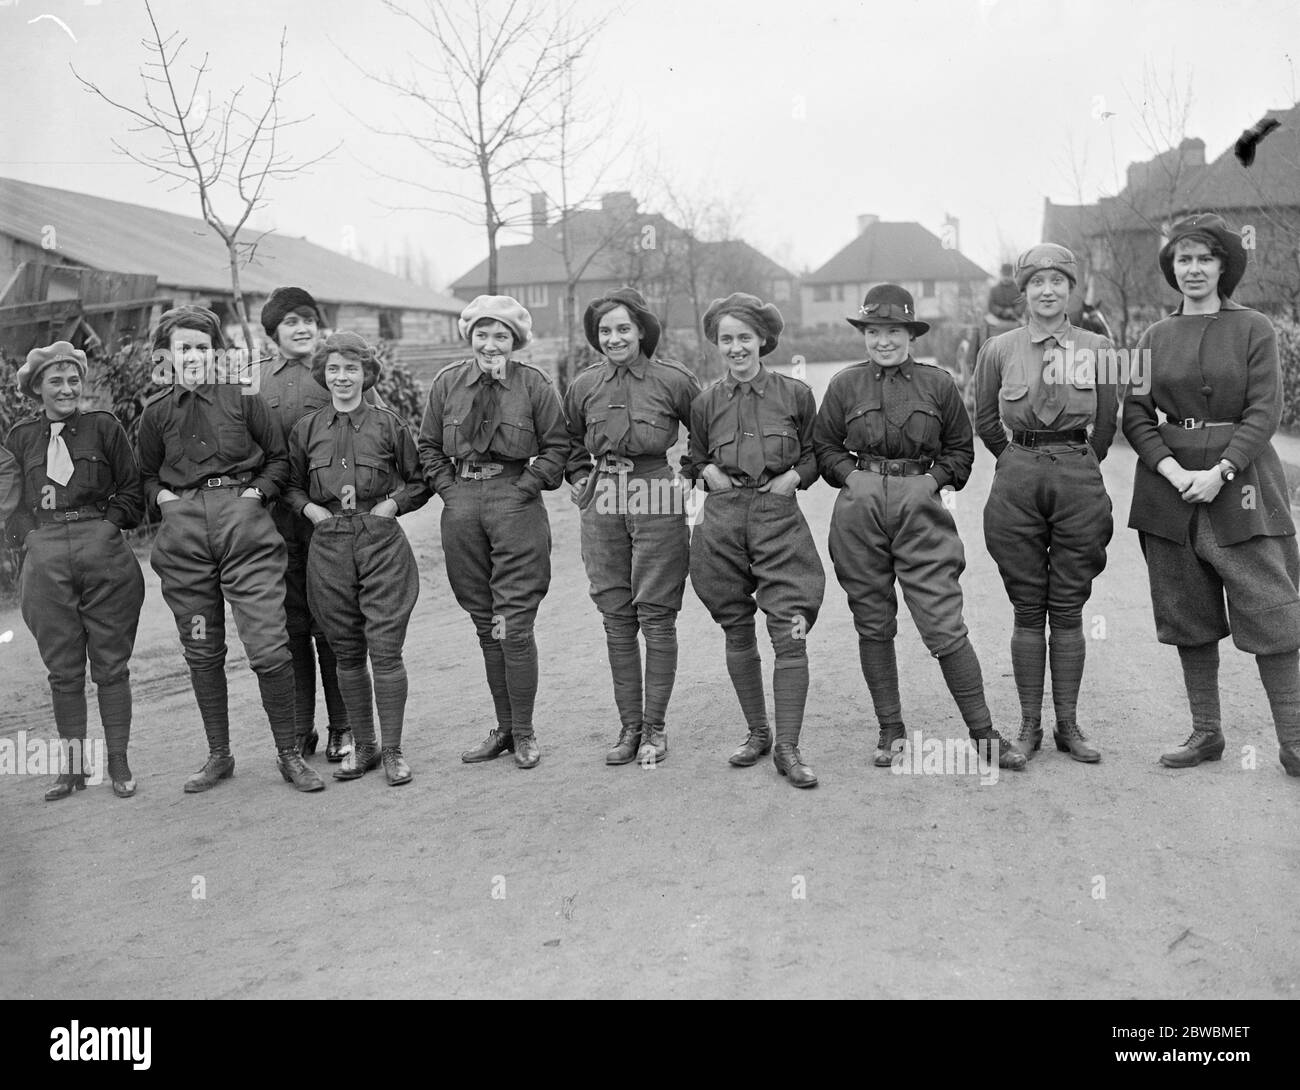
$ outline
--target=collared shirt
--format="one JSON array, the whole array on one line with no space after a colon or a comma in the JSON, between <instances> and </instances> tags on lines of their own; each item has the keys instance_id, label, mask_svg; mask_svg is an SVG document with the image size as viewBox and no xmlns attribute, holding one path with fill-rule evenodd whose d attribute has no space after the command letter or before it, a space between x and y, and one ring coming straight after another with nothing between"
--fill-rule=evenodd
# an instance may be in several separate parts
<instances>
[{"instance_id":1,"label":"collared shirt","mask_svg":"<svg viewBox=\"0 0 1300 1090\"><path fill-rule=\"evenodd\" d=\"M929 471L941 486L963 487L970 476L974 452L971 424L955 382L946 370L910 359L889 368L865 361L842 369L831 380L814 425L814 445L822 477L838 488L857 467L858 456L934 460ZM886 391L886 383L900 384Z\"/></svg>"},{"instance_id":2,"label":"collared shirt","mask_svg":"<svg viewBox=\"0 0 1300 1090\"><path fill-rule=\"evenodd\" d=\"M19 423L10 432L5 443L21 476L21 506L28 514L38 509L66 509L95 504L104 505L105 518L122 530L137 527L143 514L144 502L140 473L123 428L111 411L77 411L65 419L61 433L73 461L73 473L65 486L50 480L46 473L51 420L43 413L37 418Z\"/></svg>"},{"instance_id":3,"label":"collared shirt","mask_svg":"<svg viewBox=\"0 0 1300 1090\"><path fill-rule=\"evenodd\" d=\"M331 404L331 395L312 375L310 357L298 359L277 356L260 361L261 370L259 393L278 417L287 437L291 434L298 421L308 414ZM362 395L366 404L384 404L372 387Z\"/></svg>"},{"instance_id":4,"label":"collared shirt","mask_svg":"<svg viewBox=\"0 0 1300 1090\"><path fill-rule=\"evenodd\" d=\"M249 477L248 486L259 488L268 501L277 498L288 481L287 441L278 420L261 397L236 384L218 383L189 388L177 384L167 388L148 402L141 417L137 448L147 499L152 505L163 488L173 491L198 486L208 479L222 476Z\"/></svg>"},{"instance_id":5,"label":"collared shirt","mask_svg":"<svg viewBox=\"0 0 1300 1090\"><path fill-rule=\"evenodd\" d=\"M605 360L584 370L570 384L564 401L570 441L566 474L571 483L590 474L593 459L606 454L637 457L665 454L677 441L680 425L689 428L691 403L702 390L698 379L679 362L641 356L627 366L617 366ZM610 432L622 435L613 440Z\"/></svg>"},{"instance_id":6,"label":"collared shirt","mask_svg":"<svg viewBox=\"0 0 1300 1090\"><path fill-rule=\"evenodd\" d=\"M534 365L510 359L503 374L493 380L498 383L495 432L486 452L478 453L471 444L473 438L464 427L485 374L473 357L444 367L433 379L417 445L427 482L440 493L455 482L456 464L465 460L481 463L534 459L516 483L533 494L558 487L569 448L562 409L550 376Z\"/></svg>"},{"instance_id":7,"label":"collared shirt","mask_svg":"<svg viewBox=\"0 0 1300 1090\"><path fill-rule=\"evenodd\" d=\"M385 407L370 406L363 402L349 413L339 412L332 405L305 416L295 426L290 437L290 483L285 495L285 504L298 515L309 502L327 506L331 501L365 503L368 507L388 497L396 502L399 515L421 508L432 495L423 478L415 443L400 417ZM352 435L341 434L347 428ZM351 459L344 453L350 448Z\"/></svg>"},{"instance_id":8,"label":"collared shirt","mask_svg":"<svg viewBox=\"0 0 1300 1090\"><path fill-rule=\"evenodd\" d=\"M1093 428L1089 441L1100 460L1105 457L1117 428L1118 401L1113 346L1106 337L1073 326L1065 319L1054 329L1047 329L1033 322L991 338L980 349L975 370L976 424L982 441L996 457L1009 443L1004 427L1011 430L1069 430ZM1044 409L1053 393L1059 398L1059 413L1049 415Z\"/></svg>"},{"instance_id":9,"label":"collared shirt","mask_svg":"<svg viewBox=\"0 0 1300 1090\"><path fill-rule=\"evenodd\" d=\"M683 463L683 475L692 480L700 479L706 465L713 464L729 475L741 475L740 450L746 424L756 423L765 469L774 478L793 468L799 475L799 488L807 488L819 477L812 438L816 409L813 393L806 383L760 365L757 375L748 382L739 382L730 374L708 386L691 404L689 448Z\"/></svg>"}]
</instances>

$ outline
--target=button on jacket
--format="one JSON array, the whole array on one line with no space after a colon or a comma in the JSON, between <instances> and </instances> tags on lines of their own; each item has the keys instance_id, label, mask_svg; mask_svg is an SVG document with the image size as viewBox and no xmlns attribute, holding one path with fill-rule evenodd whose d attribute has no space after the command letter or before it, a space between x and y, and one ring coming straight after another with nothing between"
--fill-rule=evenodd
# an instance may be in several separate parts
<instances>
[{"instance_id":1,"label":"button on jacket","mask_svg":"<svg viewBox=\"0 0 1300 1090\"><path fill-rule=\"evenodd\" d=\"M678 425L689 427L691 403L701 391L699 380L680 363L659 359L647 360L643 355L624 368L605 360L582 371L569 386L564 403L571 441L566 476L571 483L590 475L593 459L609 453L632 458L665 454L678 440Z\"/></svg>"},{"instance_id":2,"label":"button on jacket","mask_svg":"<svg viewBox=\"0 0 1300 1090\"><path fill-rule=\"evenodd\" d=\"M175 491L198 486L214 476L249 477L248 486L259 488L268 501L278 497L288 482L288 457L285 436L277 418L261 397L236 384L210 384L193 388L171 385L148 402L142 414L137 444L146 497L153 505L161 488Z\"/></svg>"},{"instance_id":3,"label":"button on jacket","mask_svg":"<svg viewBox=\"0 0 1300 1090\"><path fill-rule=\"evenodd\" d=\"M535 459L517 480L517 487L534 496L559 486L569 446L562 409L550 376L536 366L511 359L502 377L492 379L501 387L496 392L496 429L485 453L474 449L466 422L486 374L473 357L447 366L434 377L417 445L427 482L441 495L455 482L457 462L467 461L482 463Z\"/></svg>"},{"instance_id":4,"label":"button on jacket","mask_svg":"<svg viewBox=\"0 0 1300 1090\"><path fill-rule=\"evenodd\" d=\"M137 526L144 512L144 495L140 473L125 433L117 418L108 411L75 412L65 420L62 433L73 462L73 473L66 486L50 480L45 473L51 421L44 415L14 426L5 442L21 471L27 511L20 515L29 530L35 523L30 518L31 508L64 509L96 504L104 505L105 518L122 530Z\"/></svg>"},{"instance_id":5,"label":"button on jacket","mask_svg":"<svg viewBox=\"0 0 1300 1090\"><path fill-rule=\"evenodd\" d=\"M349 413L338 412L332 405L303 417L293 429L290 439L291 480L284 501L297 516L309 502L327 506L331 501L344 502L347 497L369 506L391 497L396 502L399 516L424 506L431 494L423 478L416 446L402 420L389 409L362 404ZM340 434L343 428L350 429L351 462L343 453L348 437Z\"/></svg>"},{"instance_id":6,"label":"button on jacket","mask_svg":"<svg viewBox=\"0 0 1300 1090\"><path fill-rule=\"evenodd\" d=\"M772 478L793 468L799 473L799 488L807 488L818 479L818 470L813 444L813 427L817 407L811 390L804 382L760 366L758 374L748 382L740 382L730 375L712 384L692 401L689 446L682 473L690 480L699 480L706 465L713 464L730 476L744 475L742 449L747 439L757 440L756 454L761 450L763 468ZM757 428L752 437L746 435L749 428Z\"/></svg>"},{"instance_id":7,"label":"button on jacket","mask_svg":"<svg viewBox=\"0 0 1300 1090\"><path fill-rule=\"evenodd\" d=\"M814 431L814 446L823 477L834 487L842 487L849 474L857 468L857 455L891 459L934 459L929 472L940 485L961 489L969 479L974 457L972 425L956 386L947 370L909 360L888 369L869 361L853 365L836 374L819 411ZM886 384L899 384L887 391Z\"/></svg>"}]
</instances>

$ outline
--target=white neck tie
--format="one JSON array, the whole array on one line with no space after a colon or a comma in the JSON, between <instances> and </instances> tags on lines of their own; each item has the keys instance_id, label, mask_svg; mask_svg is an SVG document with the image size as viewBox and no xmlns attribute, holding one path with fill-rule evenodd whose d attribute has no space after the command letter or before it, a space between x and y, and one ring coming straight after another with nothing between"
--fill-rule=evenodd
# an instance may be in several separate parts
<instances>
[{"instance_id":1,"label":"white neck tie","mask_svg":"<svg viewBox=\"0 0 1300 1090\"><path fill-rule=\"evenodd\" d=\"M65 426L64 422L52 422L50 428L50 439L47 451L46 471L49 479L59 485L66 487L73 473L73 463L67 445L61 434Z\"/></svg>"}]
</instances>

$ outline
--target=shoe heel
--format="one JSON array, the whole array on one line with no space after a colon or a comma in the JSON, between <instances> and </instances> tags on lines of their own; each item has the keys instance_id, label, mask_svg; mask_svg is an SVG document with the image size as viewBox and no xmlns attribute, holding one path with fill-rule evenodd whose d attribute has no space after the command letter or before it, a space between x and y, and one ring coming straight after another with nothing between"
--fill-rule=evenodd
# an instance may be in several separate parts
<instances>
[{"instance_id":1,"label":"shoe heel","mask_svg":"<svg viewBox=\"0 0 1300 1090\"><path fill-rule=\"evenodd\" d=\"M1070 748L1068 744L1057 739L1055 742L1056 749L1060 752L1069 752ZM1039 750L1039 745L1035 745L1034 749Z\"/></svg>"}]
</instances>

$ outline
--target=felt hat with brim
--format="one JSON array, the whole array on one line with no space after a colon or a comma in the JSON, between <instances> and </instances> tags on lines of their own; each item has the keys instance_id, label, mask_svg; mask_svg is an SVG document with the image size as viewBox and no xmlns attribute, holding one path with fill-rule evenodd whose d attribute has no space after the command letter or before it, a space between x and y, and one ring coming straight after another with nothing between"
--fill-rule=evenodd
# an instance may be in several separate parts
<instances>
[{"instance_id":1,"label":"felt hat with brim","mask_svg":"<svg viewBox=\"0 0 1300 1090\"><path fill-rule=\"evenodd\" d=\"M729 316L739 319L764 338L764 342L759 352L760 357L767 355L777 347L784 324L783 317L773 304L764 304L762 300L748 293L736 292L725 298L713 300L702 319L702 327L707 339L716 345L718 340L718 327L722 317Z\"/></svg>"},{"instance_id":2,"label":"felt hat with brim","mask_svg":"<svg viewBox=\"0 0 1300 1090\"><path fill-rule=\"evenodd\" d=\"M311 360L311 374L320 386L325 387L325 367L331 355L338 354L360 363L363 369L363 391L371 389L376 383L381 374L381 366L374 349L357 333L350 331L338 331L331 335L315 348Z\"/></svg>"},{"instance_id":3,"label":"felt hat with brim","mask_svg":"<svg viewBox=\"0 0 1300 1090\"><path fill-rule=\"evenodd\" d=\"M1226 252L1218 285L1218 293L1224 297L1230 296L1244 276L1248 262L1248 254L1241 235L1229 228L1221 216L1209 212L1187 217L1174 224L1170 231L1169 239L1159 252L1159 263L1165 279L1174 290L1181 292L1174 271L1173 264L1177 243L1191 234L1200 233L1209 235L1217 240Z\"/></svg>"},{"instance_id":4,"label":"felt hat with brim","mask_svg":"<svg viewBox=\"0 0 1300 1090\"><path fill-rule=\"evenodd\" d=\"M530 312L513 297L498 295L479 295L465 307L459 319L459 332L466 341L470 341L474 326L483 320L496 320L507 326L513 332L515 349L522 347L531 340L532 320Z\"/></svg>"},{"instance_id":5,"label":"felt hat with brim","mask_svg":"<svg viewBox=\"0 0 1300 1090\"><path fill-rule=\"evenodd\" d=\"M630 287L622 287L611 291L590 303L585 310L583 320L584 333L589 343L597 352L601 352L598 333L600 318L617 306L623 306L642 331L640 351L648 359L653 356L661 336L661 325L657 317L650 311L644 298L639 291Z\"/></svg>"},{"instance_id":6,"label":"felt hat with brim","mask_svg":"<svg viewBox=\"0 0 1300 1090\"><path fill-rule=\"evenodd\" d=\"M881 284L869 290L856 316L847 318L848 322L863 333L869 325L904 325L913 338L919 337L929 331L931 325L917 319L912 295L898 284Z\"/></svg>"},{"instance_id":7,"label":"felt hat with brim","mask_svg":"<svg viewBox=\"0 0 1300 1090\"><path fill-rule=\"evenodd\" d=\"M35 387L42 373L49 367L58 363L74 363L77 368L80 376L84 381L87 371L87 358L85 353L66 341L57 341L47 347L34 349L29 352L23 365L19 367L16 378L19 391L29 397L35 398L39 396L35 391Z\"/></svg>"}]
</instances>

